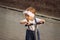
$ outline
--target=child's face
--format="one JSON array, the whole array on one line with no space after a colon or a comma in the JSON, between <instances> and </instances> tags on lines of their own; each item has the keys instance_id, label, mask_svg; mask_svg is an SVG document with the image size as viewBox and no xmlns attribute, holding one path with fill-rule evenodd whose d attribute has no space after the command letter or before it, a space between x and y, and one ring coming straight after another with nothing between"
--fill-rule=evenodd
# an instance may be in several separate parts
<instances>
[{"instance_id":1,"label":"child's face","mask_svg":"<svg viewBox=\"0 0 60 40\"><path fill-rule=\"evenodd\" d=\"M32 20L34 18L29 16L30 15L25 14L25 18L28 20Z\"/></svg>"},{"instance_id":2,"label":"child's face","mask_svg":"<svg viewBox=\"0 0 60 40\"><path fill-rule=\"evenodd\" d=\"M25 18L28 19L29 19L29 15L25 14Z\"/></svg>"}]
</instances>

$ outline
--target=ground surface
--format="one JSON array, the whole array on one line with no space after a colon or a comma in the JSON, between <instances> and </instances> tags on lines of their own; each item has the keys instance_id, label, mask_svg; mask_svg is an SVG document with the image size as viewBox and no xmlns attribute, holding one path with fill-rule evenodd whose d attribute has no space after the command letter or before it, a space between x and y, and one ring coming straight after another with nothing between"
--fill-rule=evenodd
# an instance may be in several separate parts
<instances>
[{"instance_id":1,"label":"ground surface","mask_svg":"<svg viewBox=\"0 0 60 40\"><path fill-rule=\"evenodd\" d=\"M24 40L25 39L25 30L27 29L24 27L24 25L19 24L19 21L22 20L24 16L22 14L21 12L17 12L17 11L9 10L9 9L0 8L0 40ZM48 18L43 18L44 19L46 20L45 24L41 24L41 25L39 25L39 29L40 29L40 38L41 38L41 40L60 40L60 21L56 21L56 20L48 19ZM39 17L39 18L42 18L42 17ZM37 16L38 17L38 16Z\"/></svg>"}]
</instances>

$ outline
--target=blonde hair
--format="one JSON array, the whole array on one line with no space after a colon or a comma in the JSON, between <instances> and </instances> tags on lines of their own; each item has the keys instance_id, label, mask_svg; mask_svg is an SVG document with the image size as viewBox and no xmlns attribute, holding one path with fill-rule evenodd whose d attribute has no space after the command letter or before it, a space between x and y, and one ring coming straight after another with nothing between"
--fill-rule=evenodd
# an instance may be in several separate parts
<instances>
[{"instance_id":1,"label":"blonde hair","mask_svg":"<svg viewBox=\"0 0 60 40\"><path fill-rule=\"evenodd\" d=\"M29 7L25 10L30 11L35 14L36 13L36 9L32 7Z\"/></svg>"}]
</instances>

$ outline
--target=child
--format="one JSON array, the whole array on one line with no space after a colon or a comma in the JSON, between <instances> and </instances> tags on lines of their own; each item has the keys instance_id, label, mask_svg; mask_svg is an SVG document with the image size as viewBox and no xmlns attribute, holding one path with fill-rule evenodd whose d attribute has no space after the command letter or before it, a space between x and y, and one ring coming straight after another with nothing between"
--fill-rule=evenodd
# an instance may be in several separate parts
<instances>
[{"instance_id":1,"label":"child","mask_svg":"<svg viewBox=\"0 0 60 40\"><path fill-rule=\"evenodd\" d=\"M28 27L26 31L26 40L36 40L35 33L35 25L36 23L40 23L41 24L45 22L45 20L37 18L35 18L35 14L36 10L32 7L30 7L26 9L23 13L25 15L25 19L21 21L20 20L20 24L26 24L24 25ZM40 34L39 36L38 26L37 28L37 32L38 40L40 40ZM35 19L36 19L36 20L35 21ZM32 24L32 25L31 26L31 24Z\"/></svg>"}]
</instances>

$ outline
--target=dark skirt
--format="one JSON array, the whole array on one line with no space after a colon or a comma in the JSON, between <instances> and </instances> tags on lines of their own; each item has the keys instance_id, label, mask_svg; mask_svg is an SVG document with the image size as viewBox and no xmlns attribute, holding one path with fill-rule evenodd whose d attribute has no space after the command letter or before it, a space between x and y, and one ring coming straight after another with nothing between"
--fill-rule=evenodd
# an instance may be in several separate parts
<instances>
[{"instance_id":1,"label":"dark skirt","mask_svg":"<svg viewBox=\"0 0 60 40\"><path fill-rule=\"evenodd\" d=\"M26 31L26 40L36 40L35 33L35 31L27 30ZM40 40L40 35L39 30L37 30L37 34L38 40Z\"/></svg>"}]
</instances>

